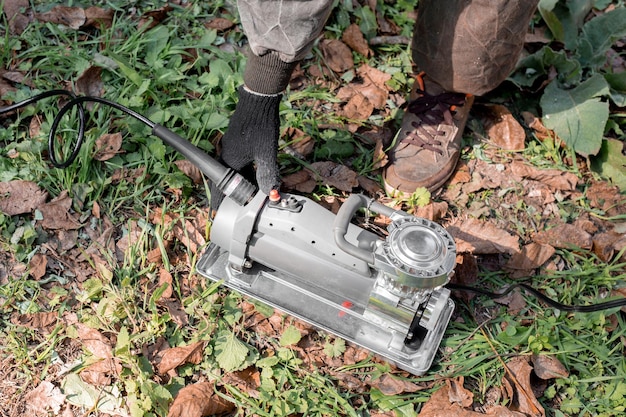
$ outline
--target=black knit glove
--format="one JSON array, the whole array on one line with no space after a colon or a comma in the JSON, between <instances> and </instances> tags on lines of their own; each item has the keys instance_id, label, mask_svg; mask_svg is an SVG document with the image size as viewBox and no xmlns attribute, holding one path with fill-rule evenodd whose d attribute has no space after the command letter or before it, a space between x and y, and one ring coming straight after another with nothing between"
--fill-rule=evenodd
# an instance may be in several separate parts
<instances>
[{"instance_id":1,"label":"black knit glove","mask_svg":"<svg viewBox=\"0 0 626 417\"><path fill-rule=\"evenodd\" d=\"M256 182L253 177L247 179L258 184L261 191L267 194L273 189L278 189L280 185L280 175L277 160L279 134L280 130L279 107L282 98L282 94L268 95L256 94L243 87L239 87L239 100L234 113L230 120L228 130L221 140L222 148L220 159L224 164L248 177L255 176ZM216 211L224 196L212 185L211 190L211 209Z\"/></svg>"}]
</instances>

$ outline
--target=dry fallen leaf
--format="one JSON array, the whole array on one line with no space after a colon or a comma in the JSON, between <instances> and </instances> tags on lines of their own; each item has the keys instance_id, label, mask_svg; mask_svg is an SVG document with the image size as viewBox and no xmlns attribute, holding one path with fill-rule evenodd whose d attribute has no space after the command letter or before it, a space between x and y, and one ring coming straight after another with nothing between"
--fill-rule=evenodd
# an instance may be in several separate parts
<instances>
[{"instance_id":1,"label":"dry fallen leaf","mask_svg":"<svg viewBox=\"0 0 626 417\"><path fill-rule=\"evenodd\" d=\"M36 18L41 22L46 22L68 26L73 29L79 29L85 24L86 20L85 10L79 7L56 6L47 12L36 14Z\"/></svg>"},{"instance_id":2,"label":"dry fallen leaf","mask_svg":"<svg viewBox=\"0 0 626 417\"><path fill-rule=\"evenodd\" d=\"M158 300L171 298L173 294L173 278L171 274L168 270L164 268L159 268L159 278L158 282L157 287L160 287L165 284L168 284L168 286L161 295L161 296Z\"/></svg>"},{"instance_id":3,"label":"dry fallen leaf","mask_svg":"<svg viewBox=\"0 0 626 417\"><path fill-rule=\"evenodd\" d=\"M306 134L303 130L294 127L290 127L286 129L282 136L288 145L288 149L296 153L297 157L304 159L313 153L315 146L315 140L311 136Z\"/></svg>"},{"instance_id":4,"label":"dry fallen leaf","mask_svg":"<svg viewBox=\"0 0 626 417\"><path fill-rule=\"evenodd\" d=\"M234 27L235 26L234 22L228 19L220 17L217 17L210 20L206 23L205 22L205 27L209 29L214 29L220 31L225 31Z\"/></svg>"},{"instance_id":5,"label":"dry fallen leaf","mask_svg":"<svg viewBox=\"0 0 626 417\"><path fill-rule=\"evenodd\" d=\"M511 409L523 413L528 416L533 417L545 417L545 410L536 398L533 392L531 384L531 375L532 369L526 357L518 356L507 362L507 368L510 372L505 374L505 379L513 390L513 394L511 398Z\"/></svg>"},{"instance_id":6,"label":"dry fallen leaf","mask_svg":"<svg viewBox=\"0 0 626 417\"><path fill-rule=\"evenodd\" d=\"M362 32L357 24L354 23L349 26L345 30L342 36L342 41L346 43L350 48L363 55L367 57L374 55L372 51L369 47L367 41L364 36Z\"/></svg>"},{"instance_id":7,"label":"dry fallen leaf","mask_svg":"<svg viewBox=\"0 0 626 417\"><path fill-rule=\"evenodd\" d=\"M29 181L16 180L8 182L0 182L0 211L10 216L32 212L36 208L45 202L48 196L48 193L40 189L36 183Z\"/></svg>"},{"instance_id":8,"label":"dry fallen leaf","mask_svg":"<svg viewBox=\"0 0 626 417\"><path fill-rule=\"evenodd\" d=\"M583 230L571 224L562 224L547 230L540 231L533 236L533 241L539 243L550 245L556 248L576 248L591 249L593 243L592 236Z\"/></svg>"},{"instance_id":9,"label":"dry fallen leaf","mask_svg":"<svg viewBox=\"0 0 626 417\"><path fill-rule=\"evenodd\" d=\"M109 359L113 357L113 351L111 342L103 335L98 330L81 323L77 323L76 326L78 333L78 337L85 349L91 353L94 357L105 359Z\"/></svg>"},{"instance_id":10,"label":"dry fallen leaf","mask_svg":"<svg viewBox=\"0 0 626 417\"><path fill-rule=\"evenodd\" d=\"M394 377L387 373L386 373L381 376L373 380L366 381L370 386L379 389L384 395L398 395L404 393L416 392L426 388L421 386L420 386L410 381Z\"/></svg>"},{"instance_id":11,"label":"dry fallen leaf","mask_svg":"<svg viewBox=\"0 0 626 417\"><path fill-rule=\"evenodd\" d=\"M203 180L203 176L199 168L188 160L182 159L183 160L178 160L174 162L178 169L191 179L194 184L202 184Z\"/></svg>"},{"instance_id":12,"label":"dry fallen leaf","mask_svg":"<svg viewBox=\"0 0 626 417\"><path fill-rule=\"evenodd\" d=\"M547 244L533 242L524 246L520 252L513 254L505 266L510 269L525 270L532 270L540 267L554 255L555 251L554 247Z\"/></svg>"},{"instance_id":13,"label":"dry fallen leaf","mask_svg":"<svg viewBox=\"0 0 626 417\"><path fill-rule=\"evenodd\" d=\"M161 374L165 374L169 371L187 363L199 364L202 359L205 342L203 341L199 341L186 346L171 348L163 352L163 355L159 364L158 365L158 372Z\"/></svg>"},{"instance_id":14,"label":"dry fallen leaf","mask_svg":"<svg viewBox=\"0 0 626 417\"><path fill-rule=\"evenodd\" d=\"M568 378L569 373L563 364L559 361L557 357L553 355L543 354L532 354L532 361L535 374L540 378L545 380L555 378Z\"/></svg>"},{"instance_id":15,"label":"dry fallen leaf","mask_svg":"<svg viewBox=\"0 0 626 417\"><path fill-rule=\"evenodd\" d=\"M24 402L26 405L28 411L28 415L33 417L40 416L48 416L51 412L56 416L60 411L61 407L65 402L66 396L62 394L61 390L49 381L42 381L36 388L25 395Z\"/></svg>"},{"instance_id":16,"label":"dry fallen leaf","mask_svg":"<svg viewBox=\"0 0 626 417\"><path fill-rule=\"evenodd\" d=\"M184 387L178 393L168 412L167 417L197 417L219 415L231 412L235 410L235 405L225 400L214 392L213 383L207 382L202 382Z\"/></svg>"},{"instance_id":17,"label":"dry fallen leaf","mask_svg":"<svg viewBox=\"0 0 626 417\"><path fill-rule=\"evenodd\" d=\"M521 413L509 410L505 407L497 405L489 408L488 412L485 414L467 409L451 399L458 398L459 392L455 394L451 394L451 385L448 381L446 384L433 394L427 402L423 405L418 417L482 417L486 416L509 417L528 417Z\"/></svg>"},{"instance_id":18,"label":"dry fallen leaf","mask_svg":"<svg viewBox=\"0 0 626 417\"><path fill-rule=\"evenodd\" d=\"M117 377L122 373L123 368L120 362L117 358L109 358L107 359L103 359L87 366L80 371L80 376L83 381L89 384L97 386L107 386L111 384L113 380L113 377Z\"/></svg>"},{"instance_id":19,"label":"dry fallen leaf","mask_svg":"<svg viewBox=\"0 0 626 417\"><path fill-rule=\"evenodd\" d=\"M316 179L327 185L333 186L343 191L351 191L354 187L358 186L357 175L356 173L345 166L331 161L314 162L307 168Z\"/></svg>"},{"instance_id":20,"label":"dry fallen leaf","mask_svg":"<svg viewBox=\"0 0 626 417\"><path fill-rule=\"evenodd\" d=\"M47 229L57 229L72 230L80 228L82 225L78 220L78 216L71 211L72 201L67 190L63 190L58 196L48 203L42 204L37 207L41 213L43 217L41 225Z\"/></svg>"},{"instance_id":21,"label":"dry fallen leaf","mask_svg":"<svg viewBox=\"0 0 626 417\"><path fill-rule=\"evenodd\" d=\"M369 99L360 93L359 93L352 96L348 102L344 105L343 110L343 114L346 118L356 120L367 120L372 114L374 110L374 106Z\"/></svg>"},{"instance_id":22,"label":"dry fallen leaf","mask_svg":"<svg viewBox=\"0 0 626 417\"><path fill-rule=\"evenodd\" d=\"M95 153L93 157L96 160L101 161L105 161L110 159L120 153L122 142L122 137L121 133L117 132L112 134L104 134L97 139L95 143Z\"/></svg>"},{"instance_id":23,"label":"dry fallen leaf","mask_svg":"<svg viewBox=\"0 0 626 417\"><path fill-rule=\"evenodd\" d=\"M613 231L599 233L593 236L593 251L602 261L607 262L612 260L616 253L618 253L626 247L626 234ZM624 253L622 257L626 257L626 253Z\"/></svg>"},{"instance_id":24,"label":"dry fallen leaf","mask_svg":"<svg viewBox=\"0 0 626 417\"><path fill-rule=\"evenodd\" d=\"M487 254L506 253L511 254L518 253L520 249L517 236L512 235L489 222L471 218L452 224L448 228L448 232L453 236L457 243L457 253L468 252L475 254Z\"/></svg>"},{"instance_id":25,"label":"dry fallen leaf","mask_svg":"<svg viewBox=\"0 0 626 417\"><path fill-rule=\"evenodd\" d=\"M525 144L526 134L524 129L505 106L497 104L485 106L488 110L488 116L485 120L485 124L486 132L492 143L501 149L515 151L525 149Z\"/></svg>"},{"instance_id":26,"label":"dry fallen leaf","mask_svg":"<svg viewBox=\"0 0 626 417\"><path fill-rule=\"evenodd\" d=\"M29 0L6 0L2 2L4 14L9 27L10 34L20 35L26 28L30 21L30 18L21 12L28 10L30 6Z\"/></svg>"},{"instance_id":27,"label":"dry fallen leaf","mask_svg":"<svg viewBox=\"0 0 626 417\"><path fill-rule=\"evenodd\" d=\"M92 66L87 69L80 75L76 81L76 92L82 95L100 97L104 90L104 85L101 78L102 68L96 66Z\"/></svg>"},{"instance_id":28,"label":"dry fallen leaf","mask_svg":"<svg viewBox=\"0 0 626 417\"><path fill-rule=\"evenodd\" d=\"M251 366L243 370L229 373L222 378L222 383L236 386L238 388L253 398L258 398L258 389L261 385L261 376L259 371L255 366Z\"/></svg>"},{"instance_id":29,"label":"dry fallen leaf","mask_svg":"<svg viewBox=\"0 0 626 417\"><path fill-rule=\"evenodd\" d=\"M168 16L169 12L174 9L168 5L155 10L147 11L143 14L139 20L138 25L138 29L146 31L156 26Z\"/></svg>"},{"instance_id":30,"label":"dry fallen leaf","mask_svg":"<svg viewBox=\"0 0 626 417\"><path fill-rule=\"evenodd\" d=\"M40 312L36 313L31 313L12 315L11 322L16 325L27 327L32 329L45 331L47 332L52 330L58 321L59 312Z\"/></svg>"},{"instance_id":31,"label":"dry fallen leaf","mask_svg":"<svg viewBox=\"0 0 626 417\"><path fill-rule=\"evenodd\" d=\"M29 263L29 272L32 277L36 280L41 279L45 274L48 260L46 255L39 253L34 254Z\"/></svg>"},{"instance_id":32,"label":"dry fallen leaf","mask_svg":"<svg viewBox=\"0 0 626 417\"><path fill-rule=\"evenodd\" d=\"M574 174L555 169L551 170L544 170L536 168L522 162L514 161L510 166L512 173L516 176L524 178L529 178L547 185L554 190L569 191L575 190L579 178Z\"/></svg>"},{"instance_id":33,"label":"dry fallen leaf","mask_svg":"<svg viewBox=\"0 0 626 417\"><path fill-rule=\"evenodd\" d=\"M106 29L111 27L114 16L114 9L105 9L95 6L89 6L85 11L85 16L86 20L84 24L85 27L94 27L100 29Z\"/></svg>"},{"instance_id":34,"label":"dry fallen leaf","mask_svg":"<svg viewBox=\"0 0 626 417\"><path fill-rule=\"evenodd\" d=\"M317 183L309 171L305 170L301 170L299 171L288 175L282 178L282 184L285 190L293 190L304 193L310 193L317 187Z\"/></svg>"},{"instance_id":35,"label":"dry fallen leaf","mask_svg":"<svg viewBox=\"0 0 626 417\"><path fill-rule=\"evenodd\" d=\"M334 39L325 39L320 42L320 48L326 64L332 70L337 73L342 73L354 67L352 52L348 46L340 40Z\"/></svg>"},{"instance_id":36,"label":"dry fallen leaf","mask_svg":"<svg viewBox=\"0 0 626 417\"><path fill-rule=\"evenodd\" d=\"M419 207L415 210L413 214L417 217L424 218L436 222L440 220L448 211L448 204L444 201L439 202L431 202L425 206Z\"/></svg>"}]
</instances>

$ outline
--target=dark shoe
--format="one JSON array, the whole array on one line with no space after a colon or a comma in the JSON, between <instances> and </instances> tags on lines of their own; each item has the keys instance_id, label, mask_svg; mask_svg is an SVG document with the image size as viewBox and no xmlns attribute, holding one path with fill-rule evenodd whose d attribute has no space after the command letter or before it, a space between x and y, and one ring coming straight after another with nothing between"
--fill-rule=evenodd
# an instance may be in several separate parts
<instances>
[{"instance_id":1,"label":"dark shoe","mask_svg":"<svg viewBox=\"0 0 626 417\"><path fill-rule=\"evenodd\" d=\"M415 87L411 94L411 100L403 118L401 127L396 137L394 146L389 153L389 163L383 173L384 185L388 194L394 197L408 197L422 186L432 192L443 186L453 173L460 155L460 142L473 100L473 96L464 94L447 92L441 87L421 74L417 77Z\"/></svg>"}]
</instances>

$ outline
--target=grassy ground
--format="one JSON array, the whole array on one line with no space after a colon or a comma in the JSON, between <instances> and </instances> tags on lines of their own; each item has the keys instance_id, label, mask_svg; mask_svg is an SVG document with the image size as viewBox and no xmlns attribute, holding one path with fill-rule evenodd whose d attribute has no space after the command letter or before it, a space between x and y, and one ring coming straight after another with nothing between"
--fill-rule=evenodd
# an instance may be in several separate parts
<instances>
[{"instance_id":1,"label":"grassy ground","mask_svg":"<svg viewBox=\"0 0 626 417\"><path fill-rule=\"evenodd\" d=\"M197 276L192 270L209 236L207 184L139 122L107 107L90 106L87 133L76 163L63 170L49 166L46 139L60 102L49 98L0 119L0 184L5 187L21 179L35 185L20 201L30 201L41 192L42 200L19 212L0 212L0 415L235 415L422 416L495 414L499 415L622 416L626 407L625 315L617 308L590 313L568 313L551 308L521 292L499 300L457 292L457 307L432 370L422 377L411 376L360 349ZM414 2L378 3L378 20L370 8L346 2L336 5L322 39L338 40L353 22L370 41L372 53L349 52L354 66L338 72L332 63L345 59L336 45L321 40L298 69L282 106L281 168L287 188L305 193L331 208L352 192L365 192L385 203L434 218L450 230L475 233L502 245L490 250L460 239L456 281L498 291L518 278L566 304L587 304L625 294L623 146L625 122L623 78L625 29L620 21L623 2L561 3L536 15L525 59L510 80L476 104L464 137L462 163L452 182L434 196L420 189L408 200L393 199L380 191L380 150L390 145L413 81L409 48ZM229 2L99 2L101 9L54 9L52 4L5 2L0 32L0 107L58 87L115 100L178 132L212 154L233 110L244 63L242 34L234 5ZM380 107L359 106L351 114L338 91L348 84L362 89L367 67L386 73L386 99ZM586 142L561 127L568 124L547 101L545 92L572 100L576 115L588 126ZM319 162L330 162L353 172L359 186L297 177ZM63 121L57 147L64 156L72 149L76 114ZM501 128L499 135L523 142L523 150L505 151L494 139L493 126ZM17 28L6 20L9 4L29 23ZM530 116L553 115L545 125ZM599 86L600 93L585 96L588 86ZM3 199L18 193L3 187Z\"/></svg>"}]
</instances>

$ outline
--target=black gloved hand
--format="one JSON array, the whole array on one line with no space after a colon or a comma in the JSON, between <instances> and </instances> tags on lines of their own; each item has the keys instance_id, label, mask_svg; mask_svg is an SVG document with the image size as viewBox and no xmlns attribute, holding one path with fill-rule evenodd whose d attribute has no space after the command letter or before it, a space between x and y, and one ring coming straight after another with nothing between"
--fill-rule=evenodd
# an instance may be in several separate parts
<instances>
[{"instance_id":1,"label":"black gloved hand","mask_svg":"<svg viewBox=\"0 0 626 417\"><path fill-rule=\"evenodd\" d=\"M228 130L221 140L222 148L220 159L224 164L248 177L254 165L256 181L261 191L267 194L273 189L278 189L280 185L280 175L277 160L279 134L280 130L279 107L282 94L270 95L255 94L242 86L239 90L239 100L234 113L230 120ZM216 211L223 199L224 195L211 184L211 209ZM254 182L254 178L247 179Z\"/></svg>"}]
</instances>

